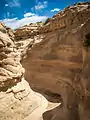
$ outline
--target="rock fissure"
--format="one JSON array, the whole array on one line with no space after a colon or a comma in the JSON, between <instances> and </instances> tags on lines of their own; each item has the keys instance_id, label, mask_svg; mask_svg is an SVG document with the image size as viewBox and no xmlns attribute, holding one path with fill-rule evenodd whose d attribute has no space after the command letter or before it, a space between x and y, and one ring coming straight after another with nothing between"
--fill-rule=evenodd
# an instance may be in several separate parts
<instances>
[{"instance_id":1,"label":"rock fissure","mask_svg":"<svg viewBox=\"0 0 90 120\"><path fill-rule=\"evenodd\" d=\"M43 25L42 23L36 24L27 25L20 28L13 32L10 28L8 28L2 23L0 23L0 119L3 120L33 120L31 119L38 120L90 120L90 72L89 74L90 68L90 55L89 40L87 40L90 33L90 2L83 3L77 4L71 7L70 6L66 8L62 11L57 14ZM36 92L32 91L33 88ZM41 93L41 95L35 92ZM46 101L45 96L47 99Z\"/></svg>"}]
</instances>

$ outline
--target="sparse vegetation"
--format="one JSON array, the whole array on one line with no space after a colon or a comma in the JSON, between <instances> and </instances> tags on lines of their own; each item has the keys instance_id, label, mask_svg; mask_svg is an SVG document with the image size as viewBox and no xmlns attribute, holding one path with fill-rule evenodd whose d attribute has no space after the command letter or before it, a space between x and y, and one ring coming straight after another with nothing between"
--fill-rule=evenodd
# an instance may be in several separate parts
<instances>
[{"instance_id":1,"label":"sparse vegetation","mask_svg":"<svg viewBox=\"0 0 90 120\"><path fill-rule=\"evenodd\" d=\"M85 47L89 47L90 45L90 33L89 33L85 36L86 40L84 41L84 45Z\"/></svg>"},{"instance_id":2,"label":"sparse vegetation","mask_svg":"<svg viewBox=\"0 0 90 120\"><path fill-rule=\"evenodd\" d=\"M81 5L83 3L81 2L77 2L73 5Z\"/></svg>"},{"instance_id":3,"label":"sparse vegetation","mask_svg":"<svg viewBox=\"0 0 90 120\"><path fill-rule=\"evenodd\" d=\"M43 25L43 22L41 20L40 22L36 22L36 24L40 26L41 25Z\"/></svg>"},{"instance_id":4,"label":"sparse vegetation","mask_svg":"<svg viewBox=\"0 0 90 120\"><path fill-rule=\"evenodd\" d=\"M32 23L28 24L30 25L34 24Z\"/></svg>"},{"instance_id":5,"label":"sparse vegetation","mask_svg":"<svg viewBox=\"0 0 90 120\"><path fill-rule=\"evenodd\" d=\"M77 5L81 5L81 3L79 2L77 3L75 4Z\"/></svg>"},{"instance_id":6,"label":"sparse vegetation","mask_svg":"<svg viewBox=\"0 0 90 120\"><path fill-rule=\"evenodd\" d=\"M50 17L49 19L48 17L44 23L45 26L50 20Z\"/></svg>"},{"instance_id":7,"label":"sparse vegetation","mask_svg":"<svg viewBox=\"0 0 90 120\"><path fill-rule=\"evenodd\" d=\"M6 33L6 29L4 28L0 28L0 31L4 33Z\"/></svg>"},{"instance_id":8,"label":"sparse vegetation","mask_svg":"<svg viewBox=\"0 0 90 120\"><path fill-rule=\"evenodd\" d=\"M43 22L42 21L38 22L35 23L39 24Z\"/></svg>"}]
</instances>

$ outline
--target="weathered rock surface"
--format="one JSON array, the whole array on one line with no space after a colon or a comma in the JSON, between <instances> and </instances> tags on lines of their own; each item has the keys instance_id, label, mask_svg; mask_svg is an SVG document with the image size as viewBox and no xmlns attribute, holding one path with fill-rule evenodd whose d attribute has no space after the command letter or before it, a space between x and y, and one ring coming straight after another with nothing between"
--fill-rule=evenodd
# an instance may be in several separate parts
<instances>
[{"instance_id":1,"label":"weathered rock surface","mask_svg":"<svg viewBox=\"0 0 90 120\"><path fill-rule=\"evenodd\" d=\"M13 40L11 40L8 33L4 33L0 31L0 120L29 120L34 118L35 116L36 115L36 118L33 120L36 120L40 118L42 114L45 110L47 106L47 101L44 97L39 94L36 93L32 91L29 85L24 78L24 69L21 64L20 62L21 58L20 53L17 49L15 44L14 44ZM36 113L35 111L37 111L37 116Z\"/></svg>"},{"instance_id":2,"label":"weathered rock surface","mask_svg":"<svg viewBox=\"0 0 90 120\"><path fill-rule=\"evenodd\" d=\"M38 120L90 120L90 73L89 74L90 68L90 50L89 46L85 47L84 44L87 39L90 39L90 2L86 3L83 3L72 7L68 7L61 12L54 16L46 25L42 26L43 25L32 24L28 26L25 26L21 28L16 30L15 34L10 28L6 28L5 24L0 23L0 83L0 119L3 120L33 120L31 119ZM62 103L54 109L53 106L51 111L48 107L46 113L45 111L48 103L46 99L42 96L32 91L29 85L26 80L30 83L31 87L40 90L48 90L54 93L61 95L61 99ZM23 64L21 66L20 60ZM24 74L24 67L25 69L25 75Z\"/></svg>"},{"instance_id":3,"label":"weathered rock surface","mask_svg":"<svg viewBox=\"0 0 90 120\"><path fill-rule=\"evenodd\" d=\"M56 93L61 94L64 103L62 116L56 119L55 117L55 120L60 120L58 119L63 118L65 120L74 120L73 118L75 117L75 120L79 120L79 119L84 120L89 120L89 113L88 113L90 110L89 106L90 102L89 95L90 97L89 90L89 78L90 80L89 73L89 48L84 49L83 42L86 38L85 37L90 31L90 27L89 29L90 24L90 20L88 20L82 25L77 28L73 28L64 30L59 30L55 32L49 33L47 33L45 39L43 39L40 43L35 45L29 52L28 50L28 55L26 59L24 59L22 63L24 67L26 70L25 77L30 83L32 85L40 86L47 89L51 90L51 91Z\"/></svg>"},{"instance_id":4,"label":"weathered rock surface","mask_svg":"<svg viewBox=\"0 0 90 120\"><path fill-rule=\"evenodd\" d=\"M31 35L33 39L33 36L38 34L38 29L41 25L42 24L37 24L33 23L35 24L26 25L16 30L15 34L15 38L16 40L20 40L24 39L31 38Z\"/></svg>"},{"instance_id":5,"label":"weathered rock surface","mask_svg":"<svg viewBox=\"0 0 90 120\"><path fill-rule=\"evenodd\" d=\"M15 35L14 37L14 31L10 28L6 26L5 25L4 23L0 22L0 31L3 33L8 34L11 39L14 40Z\"/></svg>"},{"instance_id":6,"label":"weathered rock surface","mask_svg":"<svg viewBox=\"0 0 90 120\"><path fill-rule=\"evenodd\" d=\"M33 39L33 36L40 34L54 31L59 29L68 28L68 30L70 26L77 27L85 22L85 20L89 18L90 14L90 2L86 2L88 3L82 3L81 5L77 5L70 7L65 8L65 9L54 16L52 17L54 18L50 19L50 23L49 21L46 25L43 26L42 24L35 24L27 25L16 30L15 35L15 39L17 40L30 38L32 37Z\"/></svg>"},{"instance_id":7,"label":"weathered rock surface","mask_svg":"<svg viewBox=\"0 0 90 120\"><path fill-rule=\"evenodd\" d=\"M20 53L17 52L19 51L17 51L15 46L13 42L8 36L8 35L1 32L0 33L0 87L3 89L7 87L5 86L9 87L11 84L12 83L14 84L20 81L21 75L23 78L24 70L21 65L20 62Z\"/></svg>"},{"instance_id":8,"label":"weathered rock surface","mask_svg":"<svg viewBox=\"0 0 90 120\"><path fill-rule=\"evenodd\" d=\"M90 36L90 3L84 3L80 5L76 5L72 7L69 7L65 9L52 18L49 23L44 26L40 27L38 27L36 32L32 34L32 32L28 31L26 32L31 34L27 37L27 41L28 41L28 37L30 37L34 39L36 37L38 40L37 36L41 36L41 41L40 39L39 43L35 44L35 40L32 46L26 46L28 47L27 56L22 62L22 64L26 71L25 73L25 77L31 85L31 86L35 85L59 94L61 95L63 100L62 105L63 107L60 109L50 113L48 116L43 118L45 120L51 119L52 120L89 120L90 118L90 88L89 90L90 83L89 68L90 54L89 56L90 48L88 47L84 47L84 41L86 40L86 36ZM17 34L20 29L15 32L17 41L21 39L20 38L19 34ZM24 30L24 33L23 40L26 39L26 35ZM22 30L19 32L23 33Z\"/></svg>"}]
</instances>

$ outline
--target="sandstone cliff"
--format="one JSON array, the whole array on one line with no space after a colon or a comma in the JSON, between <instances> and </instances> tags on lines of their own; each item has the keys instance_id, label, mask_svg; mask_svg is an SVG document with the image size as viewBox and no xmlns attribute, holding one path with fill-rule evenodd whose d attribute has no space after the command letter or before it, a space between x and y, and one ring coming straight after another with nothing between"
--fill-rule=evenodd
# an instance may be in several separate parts
<instances>
[{"instance_id":1,"label":"sandstone cliff","mask_svg":"<svg viewBox=\"0 0 90 120\"><path fill-rule=\"evenodd\" d=\"M90 2L85 3L77 4L71 7L68 7L56 15L45 25L39 24L32 24L28 26L27 25L16 30L15 32L8 28L2 23L0 23L0 82L0 119L3 120L33 120L31 119L38 120L90 120L90 73L89 74L90 68L90 47L89 49L90 41ZM49 91L60 95L62 100L60 106L53 109L45 112L47 105L47 100L41 95L36 93L31 90L30 86L34 89L41 92L43 90ZM31 84L29 85L26 80ZM23 71L25 67L25 72Z\"/></svg>"},{"instance_id":2,"label":"sandstone cliff","mask_svg":"<svg viewBox=\"0 0 90 120\"><path fill-rule=\"evenodd\" d=\"M90 118L90 88L89 90L90 82L89 69L90 69L89 65L90 55L89 56L90 49L87 45L87 47L84 46L85 41L87 41L87 35L89 40L90 38L90 3L81 3L83 4L72 6L73 7L68 7L53 17L47 24L43 26L39 26L33 30L25 30L25 28L20 29L16 30L15 35L15 39L20 42L24 44L24 38L29 42L26 48L27 56L22 62L22 64L26 71L25 73L25 77L31 85L33 87L47 89L62 96L63 102L62 101L63 106L60 110L59 113L48 118L45 118L45 120L51 119L58 120L89 120ZM24 46L20 44L19 47L19 51L22 47L22 52L24 56L25 55L24 50ZM30 44L31 43L30 39L32 39L34 43ZM32 29L31 28L33 27L29 26L27 27L26 28ZM24 34L22 35L20 37L20 34Z\"/></svg>"},{"instance_id":3,"label":"sandstone cliff","mask_svg":"<svg viewBox=\"0 0 90 120\"><path fill-rule=\"evenodd\" d=\"M34 120L35 120L39 119L47 106L47 101L44 97L39 94L36 93L32 91L29 85L24 78L24 69L21 64L20 62L21 58L16 46L12 39L10 39L10 31L8 28L9 31L7 31L7 29L4 25L2 26L1 26L0 35L0 120L29 120L34 118ZM13 35L13 31L11 36L12 37ZM2 23L0 24L0 25L2 25Z\"/></svg>"}]
</instances>

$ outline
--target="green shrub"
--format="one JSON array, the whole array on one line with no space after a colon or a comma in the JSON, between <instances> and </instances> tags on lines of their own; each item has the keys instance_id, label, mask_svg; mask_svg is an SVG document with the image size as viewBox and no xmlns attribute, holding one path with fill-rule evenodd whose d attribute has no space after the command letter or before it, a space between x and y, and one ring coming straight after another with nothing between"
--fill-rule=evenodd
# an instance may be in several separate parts
<instances>
[{"instance_id":1,"label":"green shrub","mask_svg":"<svg viewBox=\"0 0 90 120\"><path fill-rule=\"evenodd\" d=\"M73 5L81 5L81 2L77 2Z\"/></svg>"},{"instance_id":2,"label":"green shrub","mask_svg":"<svg viewBox=\"0 0 90 120\"><path fill-rule=\"evenodd\" d=\"M50 23L50 18L47 18L45 22L44 23L45 26L49 21Z\"/></svg>"},{"instance_id":3,"label":"green shrub","mask_svg":"<svg viewBox=\"0 0 90 120\"><path fill-rule=\"evenodd\" d=\"M85 38L86 38L84 42L84 46L87 47L89 47L90 45L90 33L86 35Z\"/></svg>"}]
</instances>

